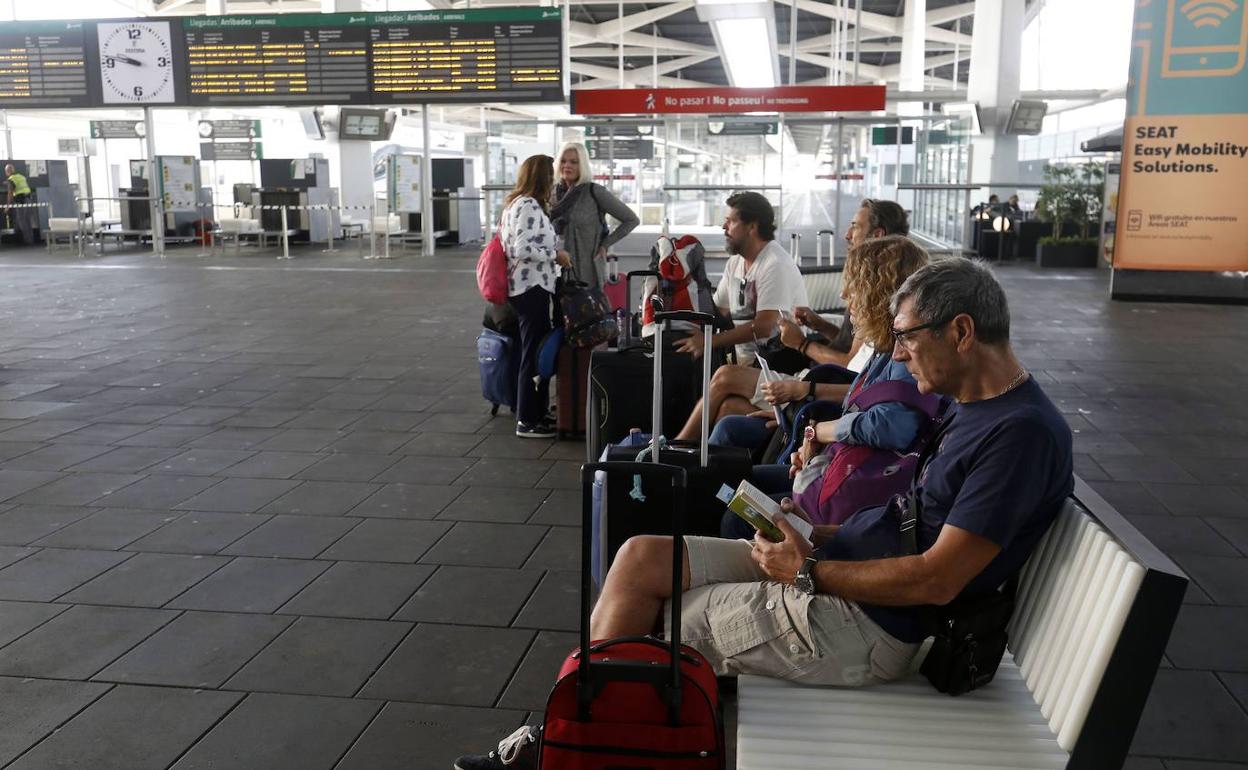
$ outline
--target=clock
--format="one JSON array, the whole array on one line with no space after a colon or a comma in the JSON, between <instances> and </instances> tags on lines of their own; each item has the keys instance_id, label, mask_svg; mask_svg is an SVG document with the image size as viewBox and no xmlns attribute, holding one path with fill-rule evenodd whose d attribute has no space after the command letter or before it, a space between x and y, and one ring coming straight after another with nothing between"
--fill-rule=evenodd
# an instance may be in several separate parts
<instances>
[{"instance_id":1,"label":"clock","mask_svg":"<svg viewBox=\"0 0 1248 770\"><path fill-rule=\"evenodd\" d=\"M171 104L175 102L175 82L171 24L167 21L97 22L101 79L102 99L105 104Z\"/></svg>"}]
</instances>

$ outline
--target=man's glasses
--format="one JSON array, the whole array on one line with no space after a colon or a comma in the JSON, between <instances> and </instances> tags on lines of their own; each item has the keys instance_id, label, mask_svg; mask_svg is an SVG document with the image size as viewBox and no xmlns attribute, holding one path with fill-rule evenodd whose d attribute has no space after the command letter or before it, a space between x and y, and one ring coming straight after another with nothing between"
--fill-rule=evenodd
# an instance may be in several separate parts
<instances>
[{"instance_id":1,"label":"man's glasses","mask_svg":"<svg viewBox=\"0 0 1248 770\"><path fill-rule=\"evenodd\" d=\"M890 330L896 344L911 350L913 342L910 336L922 330L934 329L943 326L953 319L944 319L937 321L923 324L904 329L893 328Z\"/></svg>"}]
</instances>

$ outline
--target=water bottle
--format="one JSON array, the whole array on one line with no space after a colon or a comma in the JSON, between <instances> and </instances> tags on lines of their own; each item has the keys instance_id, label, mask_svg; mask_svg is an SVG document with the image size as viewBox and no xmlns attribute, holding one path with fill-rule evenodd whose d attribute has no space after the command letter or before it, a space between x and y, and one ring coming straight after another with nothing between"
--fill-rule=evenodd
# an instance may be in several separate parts
<instances>
[{"instance_id":1,"label":"water bottle","mask_svg":"<svg viewBox=\"0 0 1248 770\"><path fill-rule=\"evenodd\" d=\"M622 307L615 311L618 332L617 341L617 347L622 349L629 346L631 342L631 325L628 313L626 309Z\"/></svg>"}]
</instances>

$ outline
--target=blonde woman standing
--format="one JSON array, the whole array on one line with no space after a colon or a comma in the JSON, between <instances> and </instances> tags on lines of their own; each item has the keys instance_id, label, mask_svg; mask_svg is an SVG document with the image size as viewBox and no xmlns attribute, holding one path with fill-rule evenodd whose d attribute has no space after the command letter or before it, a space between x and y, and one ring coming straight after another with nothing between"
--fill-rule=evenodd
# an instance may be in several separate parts
<instances>
[{"instance_id":1,"label":"blonde woman standing","mask_svg":"<svg viewBox=\"0 0 1248 770\"><path fill-rule=\"evenodd\" d=\"M639 223L638 217L608 189L594 182L585 144L569 142L562 147L557 160L558 180L554 196L555 203L550 214L555 231L563 240L563 247L570 255L572 264L571 277L601 289L606 279L606 250L633 230ZM604 215L609 215L619 222L613 230L608 227Z\"/></svg>"}]
</instances>

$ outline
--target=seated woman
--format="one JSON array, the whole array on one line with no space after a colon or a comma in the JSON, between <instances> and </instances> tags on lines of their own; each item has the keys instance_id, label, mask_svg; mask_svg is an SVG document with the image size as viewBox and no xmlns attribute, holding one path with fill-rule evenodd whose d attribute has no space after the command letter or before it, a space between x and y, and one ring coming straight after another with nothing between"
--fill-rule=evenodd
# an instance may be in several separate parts
<instances>
[{"instance_id":1,"label":"seated woman","mask_svg":"<svg viewBox=\"0 0 1248 770\"><path fill-rule=\"evenodd\" d=\"M867 241L850 250L845 269L845 294L858 341L873 351L864 369L847 389L843 385L842 415L836 419L815 423L798 452L794 453L788 464L755 466L753 482L764 491L777 496L791 492L790 479L828 446L859 446L905 453L929 424L937 402L921 396L905 364L891 360L893 343L890 299L908 276L929 262L925 250L903 236L888 236ZM771 403L784 403L805 398L808 382L779 381L764 385L764 395ZM732 537L752 537L753 533L744 522L729 512L724 519L723 534ZM908 387L875 390L874 386L887 382L905 383ZM715 432L721 435L740 426L720 425ZM806 509L816 520L820 513L807 505ZM763 423L764 417L741 418Z\"/></svg>"}]
</instances>

